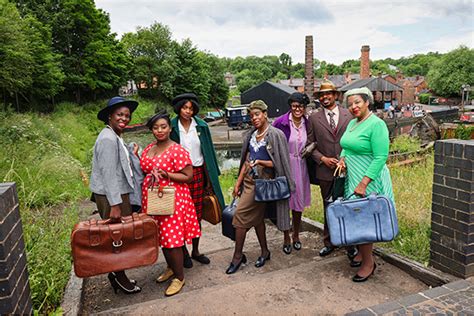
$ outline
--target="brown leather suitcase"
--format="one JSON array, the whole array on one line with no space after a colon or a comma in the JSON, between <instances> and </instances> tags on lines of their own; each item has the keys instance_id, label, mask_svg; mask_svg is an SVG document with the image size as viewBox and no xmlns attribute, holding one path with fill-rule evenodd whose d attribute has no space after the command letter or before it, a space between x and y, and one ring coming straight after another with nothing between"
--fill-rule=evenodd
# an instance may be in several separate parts
<instances>
[{"instance_id":1,"label":"brown leather suitcase","mask_svg":"<svg viewBox=\"0 0 474 316\"><path fill-rule=\"evenodd\" d=\"M142 213L134 213L130 216L122 217L121 222L112 224L111 220L94 220L84 221L75 225L71 237L71 242L72 252L75 274L79 277L88 277L111 272L125 270L142 266L151 265L157 261L159 248L157 223L153 219L147 215Z\"/></svg>"},{"instance_id":2,"label":"brown leather suitcase","mask_svg":"<svg viewBox=\"0 0 474 316\"><path fill-rule=\"evenodd\" d=\"M203 205L202 214L202 218L212 224L215 225L221 222L222 220L222 212L217 196L212 193L209 193L204 196L202 204Z\"/></svg>"}]
</instances>

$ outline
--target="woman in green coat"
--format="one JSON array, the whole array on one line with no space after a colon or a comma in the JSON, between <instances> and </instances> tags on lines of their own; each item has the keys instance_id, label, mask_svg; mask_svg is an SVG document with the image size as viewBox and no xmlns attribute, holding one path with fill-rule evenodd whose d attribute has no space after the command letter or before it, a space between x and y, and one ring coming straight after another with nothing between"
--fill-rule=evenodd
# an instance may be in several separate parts
<instances>
[{"instance_id":1,"label":"woman in green coat","mask_svg":"<svg viewBox=\"0 0 474 316\"><path fill-rule=\"evenodd\" d=\"M344 96L344 102L355 118L348 124L347 128L340 141L342 149L338 165L347 171L345 186L345 196L347 197L353 193L359 196L364 196L368 193L374 192L378 194L382 194L394 200L390 174L386 164L389 152L389 133L385 122L372 113L368 107L373 103L373 95L367 87L347 91ZM376 264L372 254L373 244L367 244L359 245L359 253L351 263L351 267L361 267L356 275L351 279L355 282L364 282L373 274L376 268Z\"/></svg>"},{"instance_id":2,"label":"woman in green coat","mask_svg":"<svg viewBox=\"0 0 474 316\"><path fill-rule=\"evenodd\" d=\"M170 138L184 147L190 154L193 165L193 180L189 185L199 222L201 221L202 215L202 203L206 187L211 187L218 199L222 210L224 207L224 200L218 177L220 173L218 166L216 155L209 128L206 122L196 116L199 111L199 105L197 96L192 93L186 93L176 96L172 101L172 105L177 116L171 120L171 124L172 130ZM199 237L193 240L193 247L191 257L202 264L210 264L209 258L199 252ZM193 264L185 246L184 249L184 267L191 268Z\"/></svg>"}]
</instances>

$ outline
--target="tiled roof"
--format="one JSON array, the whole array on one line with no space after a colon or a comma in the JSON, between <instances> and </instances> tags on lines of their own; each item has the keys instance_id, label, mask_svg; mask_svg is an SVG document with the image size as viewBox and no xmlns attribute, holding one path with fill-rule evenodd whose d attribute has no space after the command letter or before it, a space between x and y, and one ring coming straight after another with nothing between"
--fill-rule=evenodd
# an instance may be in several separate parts
<instances>
[{"instance_id":1,"label":"tiled roof","mask_svg":"<svg viewBox=\"0 0 474 316\"><path fill-rule=\"evenodd\" d=\"M357 80L348 84L344 86L339 89L341 91L346 91L357 88L366 87L373 91L403 91L403 88L398 85L392 83L382 78L376 77L371 77L373 78L361 79Z\"/></svg>"}]
</instances>

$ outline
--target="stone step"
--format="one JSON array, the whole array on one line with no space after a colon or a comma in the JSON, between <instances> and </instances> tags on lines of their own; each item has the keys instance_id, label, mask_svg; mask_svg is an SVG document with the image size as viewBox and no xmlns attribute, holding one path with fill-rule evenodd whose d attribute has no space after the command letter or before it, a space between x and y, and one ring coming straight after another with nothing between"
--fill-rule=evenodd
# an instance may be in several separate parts
<instances>
[{"instance_id":1,"label":"stone step","mask_svg":"<svg viewBox=\"0 0 474 316\"><path fill-rule=\"evenodd\" d=\"M321 236L317 233L305 232L301 234L303 249L298 252L293 250L291 256L282 253L283 235L271 225L267 225L267 236L272 254L271 260L262 268L258 269L253 266L259 254L259 247L252 229L249 233L244 250L249 262L233 275L226 275L225 270L231 259L233 251L233 242L221 235L220 225L214 226L204 223L201 251L209 255L211 265L202 265L194 261L193 269L185 269L186 284L182 292L173 297L165 297L164 292L169 283L156 284L154 280L166 267L162 254L158 263L153 266L127 271L129 277L136 279L142 288L142 292L134 295L114 294L105 276L89 278L84 287L83 308L82 313L151 314L159 313L172 314L186 314L191 313L210 314L289 313L340 313L354 311L424 290L427 286L411 277L397 268L378 259L378 265L375 275L366 283L356 284L351 281L351 277L357 270L349 267L345 251L339 250L324 258L319 257L318 251L322 246Z\"/></svg>"},{"instance_id":2,"label":"stone step","mask_svg":"<svg viewBox=\"0 0 474 316\"><path fill-rule=\"evenodd\" d=\"M396 300L373 306L348 314L351 316L365 315L369 316L374 315L389 315L393 316L410 315L474 315L474 277L466 280L461 280L453 282L418 293L409 295Z\"/></svg>"}]
</instances>

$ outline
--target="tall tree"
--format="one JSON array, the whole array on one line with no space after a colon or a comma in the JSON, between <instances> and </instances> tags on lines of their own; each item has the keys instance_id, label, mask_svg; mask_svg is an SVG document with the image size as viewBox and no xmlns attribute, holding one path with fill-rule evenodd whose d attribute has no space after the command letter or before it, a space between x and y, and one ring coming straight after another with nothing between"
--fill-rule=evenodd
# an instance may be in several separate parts
<instances>
[{"instance_id":1,"label":"tall tree","mask_svg":"<svg viewBox=\"0 0 474 316\"><path fill-rule=\"evenodd\" d=\"M155 23L149 27L143 28L138 28L136 32L126 33L122 38L122 42L132 61L132 65L130 73L131 77L139 84L143 83L147 90L149 95L153 95L152 89L169 98L174 92L170 80L175 77L176 70L173 66L170 58L172 53L171 48L171 33L168 27L159 23Z\"/></svg>"},{"instance_id":2,"label":"tall tree","mask_svg":"<svg viewBox=\"0 0 474 316\"><path fill-rule=\"evenodd\" d=\"M101 10L96 8L93 0L84 0L80 1L74 0L19 0L17 4L23 14L33 14L44 24L50 26L52 33L52 44L54 52L61 55L61 67L64 74L65 95L73 95L78 103L82 101L83 93L93 98L99 93L118 88L125 80L125 71L126 67L124 51L115 38L115 34L111 33L108 14Z\"/></svg>"},{"instance_id":3,"label":"tall tree","mask_svg":"<svg viewBox=\"0 0 474 316\"><path fill-rule=\"evenodd\" d=\"M54 101L54 97L63 90L62 84L65 77L61 69L60 59L60 55L53 52L51 44L52 38L50 27L40 22L37 18L30 14L24 17L25 26L24 30L27 36L32 57L32 62L31 73L32 81L31 85L22 95L30 105L31 109L43 111L52 109L49 104L53 105L55 103L47 101Z\"/></svg>"},{"instance_id":4,"label":"tall tree","mask_svg":"<svg viewBox=\"0 0 474 316\"><path fill-rule=\"evenodd\" d=\"M285 53L283 53L279 56L279 60L282 66L282 72L286 74L287 75L287 79L290 79L291 75L292 61L292 57Z\"/></svg>"},{"instance_id":5,"label":"tall tree","mask_svg":"<svg viewBox=\"0 0 474 316\"><path fill-rule=\"evenodd\" d=\"M474 87L474 49L471 49L465 46L460 46L460 47L446 54L433 65L428 73L428 82L431 89L441 96L451 96L460 95L462 85L467 84Z\"/></svg>"},{"instance_id":6,"label":"tall tree","mask_svg":"<svg viewBox=\"0 0 474 316\"><path fill-rule=\"evenodd\" d=\"M24 31L25 26L15 5L6 0L0 0L0 84L1 92L3 96L5 109L7 105L7 98L14 96L17 110L20 110L19 106L18 93L23 90L31 86L32 81L31 70L33 59L30 50L27 35Z\"/></svg>"}]
</instances>

